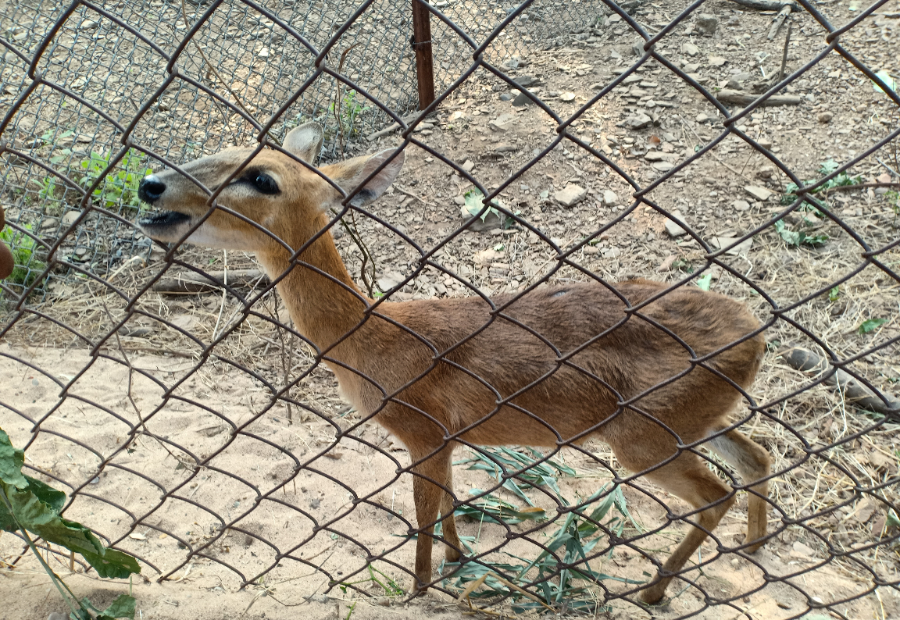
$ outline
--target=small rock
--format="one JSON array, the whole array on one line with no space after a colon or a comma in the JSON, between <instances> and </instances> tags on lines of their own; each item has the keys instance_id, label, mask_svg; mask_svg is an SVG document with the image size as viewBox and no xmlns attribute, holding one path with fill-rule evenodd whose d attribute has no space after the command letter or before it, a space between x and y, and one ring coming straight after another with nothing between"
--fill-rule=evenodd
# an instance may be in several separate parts
<instances>
[{"instance_id":1,"label":"small rock","mask_svg":"<svg viewBox=\"0 0 900 620\"><path fill-rule=\"evenodd\" d=\"M560 95L560 99L564 101L572 101L574 100L576 95L574 93L570 92L565 92Z\"/></svg>"},{"instance_id":2,"label":"small rock","mask_svg":"<svg viewBox=\"0 0 900 620\"><path fill-rule=\"evenodd\" d=\"M687 42L683 44L682 49L683 52L690 56L695 56L700 52L699 47L692 43Z\"/></svg>"},{"instance_id":3,"label":"small rock","mask_svg":"<svg viewBox=\"0 0 900 620\"><path fill-rule=\"evenodd\" d=\"M513 106L520 107L528 105L533 105L534 101L525 92L521 92L513 99L512 104Z\"/></svg>"},{"instance_id":4,"label":"small rock","mask_svg":"<svg viewBox=\"0 0 900 620\"><path fill-rule=\"evenodd\" d=\"M510 101L514 99L513 95L509 93L504 93L499 96L500 101Z\"/></svg>"},{"instance_id":5,"label":"small rock","mask_svg":"<svg viewBox=\"0 0 900 620\"><path fill-rule=\"evenodd\" d=\"M603 190L603 204L607 206L612 206L617 204L619 199L616 193L610 190Z\"/></svg>"},{"instance_id":6,"label":"small rock","mask_svg":"<svg viewBox=\"0 0 900 620\"><path fill-rule=\"evenodd\" d=\"M753 197L758 200L764 202L773 195L773 192L763 187L755 186L747 186L743 189Z\"/></svg>"},{"instance_id":7,"label":"small rock","mask_svg":"<svg viewBox=\"0 0 900 620\"><path fill-rule=\"evenodd\" d=\"M467 159L461 166L462 170L468 173L471 173L475 166L474 162L473 162L469 159Z\"/></svg>"},{"instance_id":8,"label":"small rock","mask_svg":"<svg viewBox=\"0 0 900 620\"><path fill-rule=\"evenodd\" d=\"M795 541L792 546L792 555L795 555L803 557L810 557L815 555L815 551L807 545L799 541Z\"/></svg>"},{"instance_id":9,"label":"small rock","mask_svg":"<svg viewBox=\"0 0 900 620\"><path fill-rule=\"evenodd\" d=\"M79 27L80 30L91 30L97 28L99 24L95 21L91 20L84 20Z\"/></svg>"},{"instance_id":10,"label":"small rock","mask_svg":"<svg viewBox=\"0 0 900 620\"><path fill-rule=\"evenodd\" d=\"M710 118L709 116L703 113L699 113L695 118L696 122L701 123L708 121Z\"/></svg>"},{"instance_id":11,"label":"small rock","mask_svg":"<svg viewBox=\"0 0 900 620\"><path fill-rule=\"evenodd\" d=\"M386 291L394 287L400 283L405 279L402 275L396 272L389 272L377 280L377 285L382 291Z\"/></svg>"},{"instance_id":12,"label":"small rock","mask_svg":"<svg viewBox=\"0 0 900 620\"><path fill-rule=\"evenodd\" d=\"M661 172L667 172L673 169L675 166L673 163L665 161L659 161L651 164L653 168Z\"/></svg>"},{"instance_id":13,"label":"small rock","mask_svg":"<svg viewBox=\"0 0 900 620\"><path fill-rule=\"evenodd\" d=\"M554 199L564 206L569 207L573 206L580 201L584 199L587 194L587 191L579 186L573 184L569 184L563 189L554 194Z\"/></svg>"},{"instance_id":14,"label":"small rock","mask_svg":"<svg viewBox=\"0 0 900 620\"><path fill-rule=\"evenodd\" d=\"M732 203L732 208L738 211L746 211L750 209L750 204L743 200L737 200Z\"/></svg>"},{"instance_id":15,"label":"small rock","mask_svg":"<svg viewBox=\"0 0 900 620\"><path fill-rule=\"evenodd\" d=\"M258 56L261 58L268 58L269 56L269 49L265 47L264 47L258 52Z\"/></svg>"},{"instance_id":16,"label":"small rock","mask_svg":"<svg viewBox=\"0 0 900 620\"><path fill-rule=\"evenodd\" d=\"M766 149L770 149L773 145L773 141L771 139L767 138L761 138L757 140L757 142L760 146Z\"/></svg>"},{"instance_id":17,"label":"small rock","mask_svg":"<svg viewBox=\"0 0 900 620\"><path fill-rule=\"evenodd\" d=\"M892 179L889 173L883 173L876 178L876 181L880 183L890 183Z\"/></svg>"},{"instance_id":18,"label":"small rock","mask_svg":"<svg viewBox=\"0 0 900 620\"><path fill-rule=\"evenodd\" d=\"M672 237L677 237L686 234L686 230L673 220L667 218L665 225L666 232ZM679 211L675 211L672 215L681 220L685 220Z\"/></svg>"},{"instance_id":19,"label":"small rock","mask_svg":"<svg viewBox=\"0 0 900 620\"><path fill-rule=\"evenodd\" d=\"M499 117L489 122L489 126L492 130L502 132L510 128L515 123L517 118L515 114L501 114Z\"/></svg>"},{"instance_id":20,"label":"small rock","mask_svg":"<svg viewBox=\"0 0 900 620\"><path fill-rule=\"evenodd\" d=\"M652 122L652 118L642 113L638 113L626 119L626 125L632 129L642 129L649 126Z\"/></svg>"},{"instance_id":21,"label":"small rock","mask_svg":"<svg viewBox=\"0 0 900 620\"><path fill-rule=\"evenodd\" d=\"M830 123L833 118L833 113L829 112L823 112L817 115L817 119L819 123L825 124Z\"/></svg>"},{"instance_id":22,"label":"small rock","mask_svg":"<svg viewBox=\"0 0 900 620\"><path fill-rule=\"evenodd\" d=\"M767 179L772 179L774 176L776 171L774 167L769 165L764 165L766 166L762 166L757 170L756 175L758 178Z\"/></svg>"},{"instance_id":23,"label":"small rock","mask_svg":"<svg viewBox=\"0 0 900 620\"><path fill-rule=\"evenodd\" d=\"M519 147L513 144L501 143L493 147L492 151L495 153L504 153L517 152L519 149Z\"/></svg>"},{"instance_id":24,"label":"small rock","mask_svg":"<svg viewBox=\"0 0 900 620\"><path fill-rule=\"evenodd\" d=\"M521 86L526 87L532 86L537 84L541 81L537 78L532 76L521 76L513 79L513 81L517 84Z\"/></svg>"},{"instance_id":25,"label":"small rock","mask_svg":"<svg viewBox=\"0 0 900 620\"><path fill-rule=\"evenodd\" d=\"M73 225L77 219L81 216L82 212L80 211L69 211L64 215L62 219L62 223L63 227L69 227Z\"/></svg>"},{"instance_id":26,"label":"small rock","mask_svg":"<svg viewBox=\"0 0 900 620\"><path fill-rule=\"evenodd\" d=\"M712 245L717 248L721 249L721 248L730 247L731 248L726 251L726 254L733 255L747 255L752 245L752 237L747 239L732 248L731 246L738 241L738 238L725 237L714 237L712 240Z\"/></svg>"},{"instance_id":27,"label":"small rock","mask_svg":"<svg viewBox=\"0 0 900 620\"><path fill-rule=\"evenodd\" d=\"M457 196L453 198L454 203L459 206L464 206L465 204L465 198L462 196Z\"/></svg>"},{"instance_id":28,"label":"small rock","mask_svg":"<svg viewBox=\"0 0 900 620\"><path fill-rule=\"evenodd\" d=\"M46 219L41 223L40 227L41 231L56 228L59 223L59 219L50 217Z\"/></svg>"},{"instance_id":29,"label":"small rock","mask_svg":"<svg viewBox=\"0 0 900 620\"><path fill-rule=\"evenodd\" d=\"M706 13L702 13L698 15L695 23L698 31L702 34L709 36L713 35L717 28L718 23L717 19L714 15Z\"/></svg>"},{"instance_id":30,"label":"small rock","mask_svg":"<svg viewBox=\"0 0 900 620\"><path fill-rule=\"evenodd\" d=\"M635 56L642 56L644 53L644 43L643 39L639 40L640 41L635 41L632 45L632 51Z\"/></svg>"},{"instance_id":31,"label":"small rock","mask_svg":"<svg viewBox=\"0 0 900 620\"><path fill-rule=\"evenodd\" d=\"M683 69L687 74L696 73L700 70L700 65L696 63L689 63L684 65Z\"/></svg>"},{"instance_id":32,"label":"small rock","mask_svg":"<svg viewBox=\"0 0 900 620\"><path fill-rule=\"evenodd\" d=\"M644 157L648 161L665 161L665 154L659 151L648 151Z\"/></svg>"},{"instance_id":33,"label":"small rock","mask_svg":"<svg viewBox=\"0 0 900 620\"><path fill-rule=\"evenodd\" d=\"M709 56L708 61L711 66L718 67L723 66L726 62L726 58L719 56Z\"/></svg>"},{"instance_id":34,"label":"small rock","mask_svg":"<svg viewBox=\"0 0 900 620\"><path fill-rule=\"evenodd\" d=\"M616 258L620 256L623 251L619 248L614 247L603 250L602 254L604 258Z\"/></svg>"}]
</instances>

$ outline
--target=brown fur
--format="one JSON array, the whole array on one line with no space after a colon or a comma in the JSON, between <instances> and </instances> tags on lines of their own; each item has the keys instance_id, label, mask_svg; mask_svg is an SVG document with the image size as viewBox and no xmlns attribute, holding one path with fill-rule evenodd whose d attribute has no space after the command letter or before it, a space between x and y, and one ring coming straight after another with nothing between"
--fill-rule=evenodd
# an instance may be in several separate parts
<instances>
[{"instance_id":1,"label":"brown fur","mask_svg":"<svg viewBox=\"0 0 900 620\"><path fill-rule=\"evenodd\" d=\"M653 323L660 324L686 342L698 357L721 351L704 363L746 390L755 379L765 347L761 334L731 346L759 327L758 321L740 304L720 295L682 286L629 316L624 301L597 282L537 287L495 316L480 297L380 304L366 316L373 302L357 289L328 234L321 235L298 258L335 278L331 280L302 265L290 265L290 252L265 233L219 209L202 225L203 235L188 240L253 250L273 279L289 272L277 285L298 330L324 352L346 398L363 414L371 414L407 446L414 466L414 498L419 528L415 567L417 589L431 584L433 527L441 512L448 559L457 560L462 550L453 518L451 454L457 439L474 444L518 444L550 447L597 437L610 445L623 466L640 473L690 504L696 524L661 569L659 578L641 593L646 603L661 600L667 585L734 502L734 493L709 470L700 456L676 446L698 442L728 427L727 417L741 395L715 372L691 364L687 349ZM330 220L325 208L342 200L340 194L320 177L286 155L264 150L248 166L271 175L282 189L279 195L254 194L246 185L225 188L218 202L266 227L295 251L320 232ZM746 484L751 485L746 552L761 547L766 531L768 452L736 430L731 430L705 442L738 470ZM191 224L207 212L207 195L182 175L169 170L158 177L167 187L155 206L192 216ZM217 187L248 157L248 151L229 151L185 165L184 170L211 189ZM353 189L395 153L388 151L319 169L343 187ZM285 146L300 159L313 161L321 144L321 131L309 124L291 133ZM661 292L663 284L636 279L615 287L634 306ZM360 193L360 203L373 200L390 184L402 164L402 153ZM158 226L142 221L145 231L159 239L173 241L182 238L190 225ZM512 298L498 295L493 302L500 307ZM617 405L643 394L627 408Z\"/></svg>"}]
</instances>

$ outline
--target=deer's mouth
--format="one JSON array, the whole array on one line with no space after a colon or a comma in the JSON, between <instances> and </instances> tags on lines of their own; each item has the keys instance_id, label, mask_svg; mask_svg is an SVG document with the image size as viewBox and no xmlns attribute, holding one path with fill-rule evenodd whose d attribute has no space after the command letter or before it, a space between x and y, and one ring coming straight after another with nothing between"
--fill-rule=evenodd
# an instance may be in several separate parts
<instances>
[{"instance_id":1,"label":"deer's mouth","mask_svg":"<svg viewBox=\"0 0 900 620\"><path fill-rule=\"evenodd\" d=\"M188 215L173 211L161 211L156 213L143 217L138 220L138 224L143 231L149 236L153 238L169 237L180 227L188 225L192 218Z\"/></svg>"}]
</instances>

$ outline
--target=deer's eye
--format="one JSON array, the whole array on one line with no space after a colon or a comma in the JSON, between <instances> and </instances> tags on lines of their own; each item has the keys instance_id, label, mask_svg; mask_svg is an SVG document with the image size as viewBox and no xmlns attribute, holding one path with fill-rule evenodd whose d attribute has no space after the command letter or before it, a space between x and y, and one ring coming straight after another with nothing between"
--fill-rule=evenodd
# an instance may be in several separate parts
<instances>
[{"instance_id":1,"label":"deer's eye","mask_svg":"<svg viewBox=\"0 0 900 620\"><path fill-rule=\"evenodd\" d=\"M249 179L252 185L261 193L270 195L279 193L279 189L277 184L273 178L263 173L255 173Z\"/></svg>"}]
</instances>

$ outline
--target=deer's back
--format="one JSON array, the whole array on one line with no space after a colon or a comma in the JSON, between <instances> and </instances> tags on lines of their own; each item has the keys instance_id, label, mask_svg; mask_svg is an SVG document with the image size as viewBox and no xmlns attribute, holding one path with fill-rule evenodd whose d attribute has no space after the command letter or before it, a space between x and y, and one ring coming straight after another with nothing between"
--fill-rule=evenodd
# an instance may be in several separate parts
<instances>
[{"instance_id":1,"label":"deer's back","mask_svg":"<svg viewBox=\"0 0 900 620\"><path fill-rule=\"evenodd\" d=\"M480 297L381 304L379 312L419 335L422 339L375 317L352 345L362 352L355 365L390 391L398 389L416 377L423 377L399 393L397 398L413 407L391 404L379 421L402 435L406 426L422 427L423 410L452 432L473 426L464 438L475 443L550 444L572 437L590 429L607 438L638 414L625 410L607 420L620 409L617 403L645 394L631 405L663 421L686 441L698 438L732 408L740 394L717 374L691 364L690 348L698 358L734 344L760 325L743 305L720 295L685 286L670 292L632 314L626 313L627 303L604 286L592 283L540 287L503 308L513 297L500 295L492 300L501 311L493 313ZM764 339L759 334L710 358L705 364L745 389L752 383L764 351ZM642 281L618 282L615 290L634 306L659 293L665 285ZM372 410L380 404L381 395L370 392L364 408ZM445 432L430 420L424 424L433 435ZM497 407L499 399L508 399L509 406ZM676 381L654 388L681 374Z\"/></svg>"}]
</instances>

